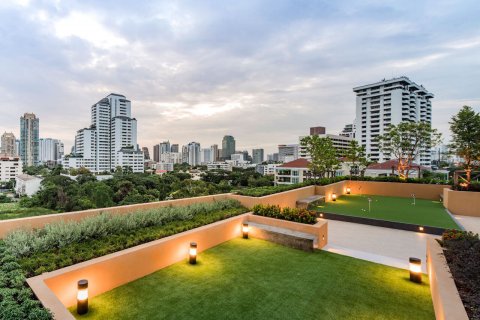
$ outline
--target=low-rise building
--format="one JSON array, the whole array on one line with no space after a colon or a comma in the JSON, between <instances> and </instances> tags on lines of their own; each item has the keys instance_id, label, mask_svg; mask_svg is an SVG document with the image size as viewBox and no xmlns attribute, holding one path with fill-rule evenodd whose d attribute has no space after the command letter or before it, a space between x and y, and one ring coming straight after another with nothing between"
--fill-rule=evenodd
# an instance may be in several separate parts
<instances>
[{"instance_id":1,"label":"low-rise building","mask_svg":"<svg viewBox=\"0 0 480 320\"><path fill-rule=\"evenodd\" d=\"M280 165L275 168L275 176L274 181L276 185L291 184L301 183L306 180L310 173L310 171L308 167L310 163L309 161L303 158L299 158L299 159L286 163Z\"/></svg>"},{"instance_id":2,"label":"low-rise building","mask_svg":"<svg viewBox=\"0 0 480 320\"><path fill-rule=\"evenodd\" d=\"M274 175L275 173L275 168L281 165L282 164L260 164L256 166L256 172L257 172L263 175Z\"/></svg>"},{"instance_id":3,"label":"low-rise building","mask_svg":"<svg viewBox=\"0 0 480 320\"><path fill-rule=\"evenodd\" d=\"M164 163L163 162L155 164L155 167L157 171L159 170L169 172L174 171L174 163Z\"/></svg>"},{"instance_id":4,"label":"low-rise building","mask_svg":"<svg viewBox=\"0 0 480 320\"><path fill-rule=\"evenodd\" d=\"M232 163L224 162L213 162L207 164L207 170L219 170L232 171Z\"/></svg>"},{"instance_id":5,"label":"low-rise building","mask_svg":"<svg viewBox=\"0 0 480 320\"><path fill-rule=\"evenodd\" d=\"M384 162L372 164L366 168L364 175L368 177L394 176L398 176L397 166L399 162L396 160L389 160ZM409 177L421 177L421 170L431 170L430 167L423 166L413 163L409 172Z\"/></svg>"},{"instance_id":6,"label":"low-rise building","mask_svg":"<svg viewBox=\"0 0 480 320\"><path fill-rule=\"evenodd\" d=\"M0 181L7 181L14 180L16 176L20 174L22 169L22 164L19 156L13 156L1 155L0 153Z\"/></svg>"},{"instance_id":7,"label":"low-rise building","mask_svg":"<svg viewBox=\"0 0 480 320\"><path fill-rule=\"evenodd\" d=\"M21 174L15 177L16 184L15 187L16 194L20 196L31 196L35 194L40 189L41 183L43 179L39 177L26 174Z\"/></svg>"}]
</instances>

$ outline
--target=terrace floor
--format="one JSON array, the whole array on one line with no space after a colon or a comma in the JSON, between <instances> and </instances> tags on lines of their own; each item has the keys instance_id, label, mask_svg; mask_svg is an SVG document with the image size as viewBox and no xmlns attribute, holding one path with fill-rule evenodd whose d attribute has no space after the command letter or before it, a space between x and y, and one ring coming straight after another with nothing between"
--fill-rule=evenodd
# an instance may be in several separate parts
<instances>
[{"instance_id":1,"label":"terrace floor","mask_svg":"<svg viewBox=\"0 0 480 320\"><path fill-rule=\"evenodd\" d=\"M391 197L372 195L342 195L334 202L330 201L321 206L314 208L318 211L360 217L413 224L418 225L438 227L449 229L458 228L458 226L439 201L416 199L414 206L412 198ZM369 210L369 199L371 199L370 208Z\"/></svg>"},{"instance_id":2,"label":"terrace floor","mask_svg":"<svg viewBox=\"0 0 480 320\"><path fill-rule=\"evenodd\" d=\"M199 254L197 265L192 266L185 261L160 270L150 275L105 293L90 300L90 312L77 319L431 319L435 318L428 284L417 285L408 280L407 271L323 251L309 253L256 239L234 239ZM424 282L429 280L424 275Z\"/></svg>"},{"instance_id":3,"label":"terrace floor","mask_svg":"<svg viewBox=\"0 0 480 320\"><path fill-rule=\"evenodd\" d=\"M459 215L455 215L455 217L458 221L465 229L465 230L480 234L480 217L465 216Z\"/></svg>"},{"instance_id":4,"label":"terrace floor","mask_svg":"<svg viewBox=\"0 0 480 320\"><path fill-rule=\"evenodd\" d=\"M323 249L332 252L387 265L399 268L408 269L408 261L409 257L416 257L422 259L422 268L424 273L426 273L426 265L425 261L426 249L426 242L427 238L440 238L437 236L421 233L379 227L353 223L332 220L328 220L329 242Z\"/></svg>"}]
</instances>

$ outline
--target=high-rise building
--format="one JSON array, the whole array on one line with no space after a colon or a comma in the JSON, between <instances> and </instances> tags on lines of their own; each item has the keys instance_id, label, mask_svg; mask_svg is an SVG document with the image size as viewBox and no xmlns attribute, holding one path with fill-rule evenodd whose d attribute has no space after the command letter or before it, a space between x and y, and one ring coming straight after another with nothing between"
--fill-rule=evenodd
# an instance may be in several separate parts
<instances>
[{"instance_id":1,"label":"high-rise building","mask_svg":"<svg viewBox=\"0 0 480 320\"><path fill-rule=\"evenodd\" d=\"M218 146L217 144L213 144L212 146L211 144L210 150L211 158L211 162L214 162L218 161L219 157L219 151Z\"/></svg>"},{"instance_id":2,"label":"high-rise building","mask_svg":"<svg viewBox=\"0 0 480 320\"><path fill-rule=\"evenodd\" d=\"M200 152L200 163L203 164L207 164L211 162L213 162L212 159L212 157L211 148L202 148Z\"/></svg>"},{"instance_id":3,"label":"high-rise building","mask_svg":"<svg viewBox=\"0 0 480 320\"><path fill-rule=\"evenodd\" d=\"M13 133L9 133L5 132L1 137L1 145L0 154L1 154L8 157L13 157L17 155L18 153L16 143L16 139Z\"/></svg>"},{"instance_id":4,"label":"high-rise building","mask_svg":"<svg viewBox=\"0 0 480 320\"><path fill-rule=\"evenodd\" d=\"M255 164L259 164L263 162L264 160L264 149L253 149L252 152L252 162Z\"/></svg>"},{"instance_id":5,"label":"high-rise building","mask_svg":"<svg viewBox=\"0 0 480 320\"><path fill-rule=\"evenodd\" d=\"M267 157L267 161L270 162L279 162L279 155L278 153L274 153L272 154L268 154Z\"/></svg>"},{"instance_id":6,"label":"high-rise building","mask_svg":"<svg viewBox=\"0 0 480 320\"><path fill-rule=\"evenodd\" d=\"M160 148L159 144L153 146L153 158L154 162L159 162Z\"/></svg>"},{"instance_id":7,"label":"high-rise building","mask_svg":"<svg viewBox=\"0 0 480 320\"><path fill-rule=\"evenodd\" d=\"M355 125L353 124L346 124L344 128L340 134L338 135L351 138L355 138Z\"/></svg>"},{"instance_id":8,"label":"high-rise building","mask_svg":"<svg viewBox=\"0 0 480 320\"><path fill-rule=\"evenodd\" d=\"M20 118L20 149L19 151L20 157L24 166L29 166L38 165L39 161L39 118L37 118L35 114L31 113L25 113L23 117Z\"/></svg>"},{"instance_id":9,"label":"high-rise building","mask_svg":"<svg viewBox=\"0 0 480 320\"><path fill-rule=\"evenodd\" d=\"M137 143L137 120L131 117L131 103L125 96L112 93L95 104L91 108L91 123L90 127L78 130L75 139L75 154L71 155L65 159L64 164L67 168L77 168L84 167L95 173L104 172L112 172L118 167L129 168L134 172L144 172L144 156Z\"/></svg>"},{"instance_id":10,"label":"high-rise building","mask_svg":"<svg viewBox=\"0 0 480 320\"><path fill-rule=\"evenodd\" d=\"M230 156L235 153L235 140L233 136L227 135L223 137L222 144L222 157L224 160L228 160L232 157Z\"/></svg>"},{"instance_id":11,"label":"high-rise building","mask_svg":"<svg viewBox=\"0 0 480 320\"><path fill-rule=\"evenodd\" d=\"M326 132L326 128L321 126L316 126L318 127L310 127L310 135L318 135L325 134Z\"/></svg>"},{"instance_id":12,"label":"high-rise building","mask_svg":"<svg viewBox=\"0 0 480 320\"><path fill-rule=\"evenodd\" d=\"M181 151L182 159L182 163L189 163L189 149L187 145L183 145L182 148L182 153Z\"/></svg>"},{"instance_id":13,"label":"high-rise building","mask_svg":"<svg viewBox=\"0 0 480 320\"><path fill-rule=\"evenodd\" d=\"M432 108L431 99L435 96L426 90L422 85L417 84L403 75L402 77L391 79L353 88L356 95L356 109L355 138L360 144L366 148L366 154L369 154L372 161L381 162L387 161L391 158L389 154L383 154L379 149L376 137L387 132L390 125L397 125L401 122L405 121L416 122L426 122L431 124L432 114ZM430 148L422 150L416 162L423 166L431 166L431 159Z\"/></svg>"},{"instance_id":14,"label":"high-rise building","mask_svg":"<svg viewBox=\"0 0 480 320\"><path fill-rule=\"evenodd\" d=\"M171 152L170 142L168 141L166 141L159 144L159 150L160 154Z\"/></svg>"},{"instance_id":15,"label":"high-rise building","mask_svg":"<svg viewBox=\"0 0 480 320\"><path fill-rule=\"evenodd\" d=\"M44 164L52 162L57 162L63 157L64 153L64 147L63 142L57 139L47 138L40 138L39 141L39 163Z\"/></svg>"},{"instance_id":16,"label":"high-rise building","mask_svg":"<svg viewBox=\"0 0 480 320\"><path fill-rule=\"evenodd\" d=\"M150 156L148 147L142 147L142 151L144 155L145 160L150 160Z\"/></svg>"},{"instance_id":17,"label":"high-rise building","mask_svg":"<svg viewBox=\"0 0 480 320\"><path fill-rule=\"evenodd\" d=\"M172 153L178 153L179 151L179 145L177 144L172 144L170 149Z\"/></svg>"},{"instance_id":18,"label":"high-rise building","mask_svg":"<svg viewBox=\"0 0 480 320\"><path fill-rule=\"evenodd\" d=\"M289 162L298 159L298 155L299 145L297 144L291 144L287 145L278 145L278 157L279 161L284 162Z\"/></svg>"},{"instance_id":19,"label":"high-rise building","mask_svg":"<svg viewBox=\"0 0 480 320\"><path fill-rule=\"evenodd\" d=\"M194 142L190 142L188 145L188 164L192 166L195 166L200 164L200 143Z\"/></svg>"}]
</instances>

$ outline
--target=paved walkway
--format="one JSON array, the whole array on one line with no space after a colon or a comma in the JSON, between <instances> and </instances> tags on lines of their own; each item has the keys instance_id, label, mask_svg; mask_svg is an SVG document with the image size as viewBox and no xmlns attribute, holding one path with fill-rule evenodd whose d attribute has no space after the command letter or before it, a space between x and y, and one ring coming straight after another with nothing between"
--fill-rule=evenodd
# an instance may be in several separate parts
<instances>
[{"instance_id":1,"label":"paved walkway","mask_svg":"<svg viewBox=\"0 0 480 320\"><path fill-rule=\"evenodd\" d=\"M329 237L328 244L324 249L328 251L354 257L404 269L408 269L408 263L409 257L416 257L421 259L423 272L426 273L426 238L436 238L436 236L426 234L393 229L372 226L332 220L327 220L329 225L328 230Z\"/></svg>"},{"instance_id":2,"label":"paved walkway","mask_svg":"<svg viewBox=\"0 0 480 320\"><path fill-rule=\"evenodd\" d=\"M480 217L463 216L459 215L454 215L455 219L468 231L472 231L472 232L480 234Z\"/></svg>"}]
</instances>

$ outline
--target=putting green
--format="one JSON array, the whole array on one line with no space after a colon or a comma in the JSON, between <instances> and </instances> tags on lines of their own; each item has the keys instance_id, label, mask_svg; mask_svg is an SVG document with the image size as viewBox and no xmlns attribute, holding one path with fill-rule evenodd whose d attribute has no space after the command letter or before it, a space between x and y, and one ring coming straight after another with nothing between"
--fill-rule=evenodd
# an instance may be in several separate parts
<instances>
[{"instance_id":1,"label":"putting green","mask_svg":"<svg viewBox=\"0 0 480 320\"><path fill-rule=\"evenodd\" d=\"M315 210L322 212L332 213L390 221L437 227L449 229L459 229L458 225L446 211L441 202L432 200L416 199L413 205L413 198L390 197L373 195L344 195L337 198L337 201L328 202L324 205L315 207ZM371 199L369 211L369 199Z\"/></svg>"}]
</instances>

